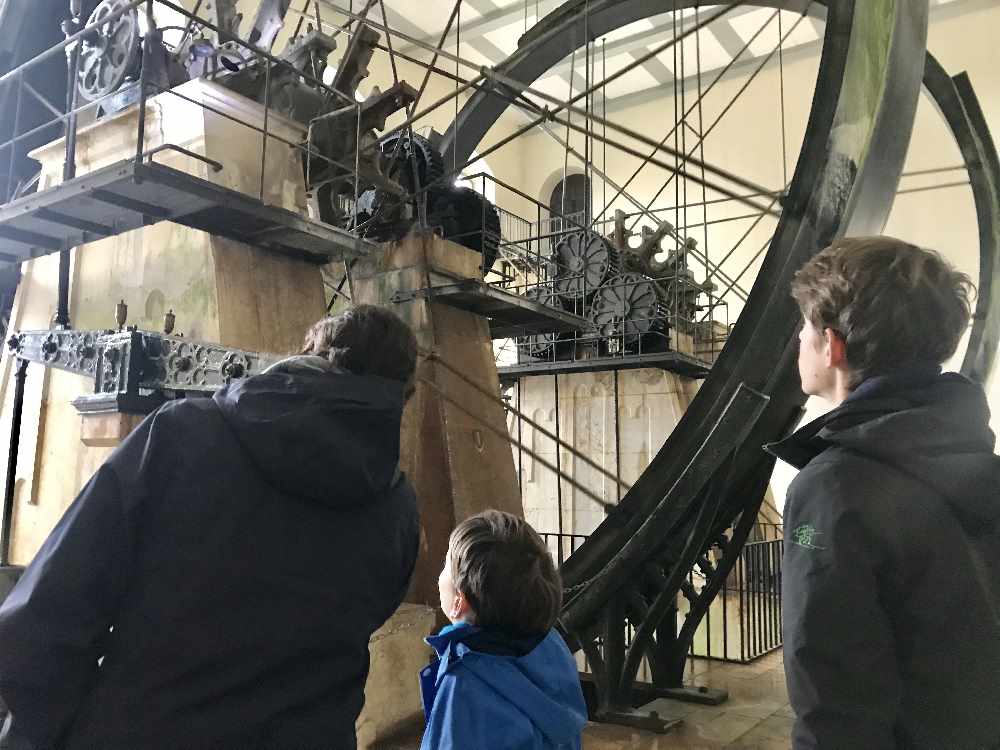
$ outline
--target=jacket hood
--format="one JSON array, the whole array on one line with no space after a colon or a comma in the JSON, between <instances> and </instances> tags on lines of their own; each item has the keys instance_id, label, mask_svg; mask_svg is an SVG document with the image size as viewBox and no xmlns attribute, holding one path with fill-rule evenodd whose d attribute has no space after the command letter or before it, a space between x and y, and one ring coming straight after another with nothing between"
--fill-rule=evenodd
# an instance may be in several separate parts
<instances>
[{"instance_id":1,"label":"jacket hood","mask_svg":"<svg viewBox=\"0 0 1000 750\"><path fill-rule=\"evenodd\" d=\"M570 656L568 650L558 633L553 630L540 639L512 639L504 647L505 635L489 632L465 623L445 627L438 635L426 639L441 659L439 674L445 673L452 664L459 661L488 686L490 690L512 704L531 721L553 746L561 746L579 737L587 719L585 707L580 696L579 678L575 670L565 672L557 668ZM477 644L490 650L477 651Z\"/></svg>"},{"instance_id":2,"label":"jacket hood","mask_svg":"<svg viewBox=\"0 0 1000 750\"><path fill-rule=\"evenodd\" d=\"M920 481L945 497L965 524L995 523L1000 517L1000 458L994 454L995 437L989 426L989 407L982 387L959 374L923 370L875 377L865 381L837 408L801 428L789 438L766 447L771 452L799 469L828 447L837 446L879 460Z\"/></svg>"},{"instance_id":3,"label":"jacket hood","mask_svg":"<svg viewBox=\"0 0 1000 750\"><path fill-rule=\"evenodd\" d=\"M400 424L405 401L403 383L373 376L357 376L336 368L320 357L300 356L278 362L261 374L226 386L213 397L230 428L268 482L280 491L338 508L358 505L390 489L399 478Z\"/></svg>"}]
</instances>

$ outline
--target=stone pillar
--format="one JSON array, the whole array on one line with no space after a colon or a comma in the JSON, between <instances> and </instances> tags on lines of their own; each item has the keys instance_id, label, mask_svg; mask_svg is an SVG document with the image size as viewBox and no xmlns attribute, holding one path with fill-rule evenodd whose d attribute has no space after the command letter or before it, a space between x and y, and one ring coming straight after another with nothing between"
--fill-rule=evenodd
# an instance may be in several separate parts
<instances>
[{"instance_id":1,"label":"stone pillar","mask_svg":"<svg viewBox=\"0 0 1000 750\"><path fill-rule=\"evenodd\" d=\"M401 466L415 487L421 514L421 551L407 601L437 606L439 599L437 579L446 554L449 534L458 522L485 509L497 509L523 516L513 457L507 435L504 410L498 401L500 387L486 318L420 297L396 304L394 294L454 283L458 280L479 277L480 254L429 234L413 234L401 241L383 246L380 252L355 262L350 275L352 298L355 304L368 303L392 307L412 327L423 352L433 352L438 361L421 356L418 362L416 391L403 416ZM479 387L469 386L454 370Z\"/></svg>"},{"instance_id":2,"label":"stone pillar","mask_svg":"<svg viewBox=\"0 0 1000 750\"><path fill-rule=\"evenodd\" d=\"M373 634L369 645L370 667L365 689L365 705L356 723L358 750L378 750L386 747L386 740L395 739L402 735L418 733L423 724L422 702L419 686L419 672L429 661L432 651L422 640L435 628L435 609L421 605L403 604L383 626Z\"/></svg>"},{"instance_id":3,"label":"stone pillar","mask_svg":"<svg viewBox=\"0 0 1000 750\"><path fill-rule=\"evenodd\" d=\"M297 350L307 327L325 314L321 267L168 222L162 222L76 248L72 256L70 314L74 329L102 329L114 326L114 306L121 298L129 305L129 323L148 330L160 330L167 310L176 313L176 330L189 338L253 350L281 353ZM19 564L27 563L86 481L139 420L118 414L82 418L70 402L93 391L93 380L31 364L26 387L12 534L12 560ZM260 195L262 135L224 115L263 129L264 107L208 81L195 80L175 89L193 103L166 92L148 100L144 150L171 143L223 163L218 173L199 160L169 149L155 154L155 161L256 197ZM306 214L305 192L298 153L275 136L295 144L304 138L305 127L271 112L268 118L268 141L263 201ZM78 176L134 156L139 106L134 107L79 130L77 172ZM58 256L52 255L26 262L12 313L11 330L48 329L56 308ZM39 148L31 155L42 164L41 191L61 181L64 146L60 140ZM0 366L0 435L9 436L13 388L13 361L5 350Z\"/></svg>"}]
</instances>

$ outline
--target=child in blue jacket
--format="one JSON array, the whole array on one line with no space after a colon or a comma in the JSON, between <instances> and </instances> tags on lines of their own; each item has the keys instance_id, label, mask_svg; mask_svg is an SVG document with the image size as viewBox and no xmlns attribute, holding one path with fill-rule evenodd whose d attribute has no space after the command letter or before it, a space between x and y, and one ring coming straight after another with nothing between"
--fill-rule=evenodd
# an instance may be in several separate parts
<instances>
[{"instance_id":1,"label":"child in blue jacket","mask_svg":"<svg viewBox=\"0 0 1000 750\"><path fill-rule=\"evenodd\" d=\"M463 521L450 536L449 549L439 580L441 607L452 624L427 640L439 657L421 672L421 686L427 723L420 750L579 750L587 714L574 658L553 626L560 610L562 587L552 559L537 533L523 519L497 511L488 511Z\"/></svg>"}]
</instances>

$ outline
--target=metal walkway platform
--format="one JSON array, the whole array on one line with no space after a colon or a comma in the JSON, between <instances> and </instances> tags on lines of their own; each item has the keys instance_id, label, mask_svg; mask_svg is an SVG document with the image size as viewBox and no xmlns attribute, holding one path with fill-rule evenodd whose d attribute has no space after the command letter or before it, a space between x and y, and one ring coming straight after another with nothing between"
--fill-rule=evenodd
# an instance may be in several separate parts
<instances>
[{"instance_id":1,"label":"metal walkway platform","mask_svg":"<svg viewBox=\"0 0 1000 750\"><path fill-rule=\"evenodd\" d=\"M0 261L19 262L115 235L162 221L170 221L237 241L321 263L348 259L366 254L374 245L341 229L306 218L290 210L265 204L256 198L158 163L129 160L114 164L12 202L0 208Z\"/></svg>"},{"instance_id":2,"label":"metal walkway platform","mask_svg":"<svg viewBox=\"0 0 1000 750\"><path fill-rule=\"evenodd\" d=\"M513 294L481 281L469 279L450 284L432 287L410 292L396 292L393 301L402 302L420 297L478 314L489 319L492 338L497 339L548 333L576 332L590 330L591 324L586 318L539 303L523 296Z\"/></svg>"},{"instance_id":3,"label":"metal walkway platform","mask_svg":"<svg viewBox=\"0 0 1000 750\"><path fill-rule=\"evenodd\" d=\"M674 351L667 351L615 357L597 357L590 359L544 361L526 362L498 368L498 372L501 382L513 382L523 377L614 370L625 370L643 368L658 368L696 379L705 378L711 369L711 365L690 355Z\"/></svg>"}]
</instances>

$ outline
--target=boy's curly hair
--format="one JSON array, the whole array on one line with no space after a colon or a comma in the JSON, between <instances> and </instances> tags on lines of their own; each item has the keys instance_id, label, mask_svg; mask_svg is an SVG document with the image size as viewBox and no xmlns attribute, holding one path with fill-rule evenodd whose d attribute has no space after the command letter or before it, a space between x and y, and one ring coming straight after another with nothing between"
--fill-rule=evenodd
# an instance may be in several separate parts
<instances>
[{"instance_id":1,"label":"boy's curly hair","mask_svg":"<svg viewBox=\"0 0 1000 750\"><path fill-rule=\"evenodd\" d=\"M956 270L935 251L923 249L890 236L840 238L814 257L797 272L792 283L792 294L803 316L819 331L829 328L838 333L847 343L847 362L854 375L853 386L871 376L921 362L941 364L954 353L969 321L975 288L967 275Z\"/></svg>"}]
</instances>

